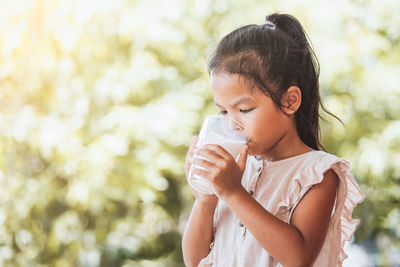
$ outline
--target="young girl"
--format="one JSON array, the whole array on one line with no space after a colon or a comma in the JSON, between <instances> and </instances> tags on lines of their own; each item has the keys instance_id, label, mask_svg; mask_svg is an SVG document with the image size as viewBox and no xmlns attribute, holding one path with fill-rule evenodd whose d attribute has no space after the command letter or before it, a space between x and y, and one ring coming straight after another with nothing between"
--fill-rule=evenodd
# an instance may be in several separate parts
<instances>
[{"instance_id":1,"label":"young girl","mask_svg":"<svg viewBox=\"0 0 400 267\"><path fill-rule=\"evenodd\" d=\"M206 178L213 187L216 195L204 195L192 189L196 199L183 238L183 253L186 266L222 266L341 266L343 261L347 257L343 250L345 242L350 240L359 222L351 218L353 208L365 198L349 171L350 165L347 161L322 151L319 139L319 113L320 102L317 61L300 22L290 15L271 14L263 25L249 25L236 29L222 39L209 63L211 87L215 103L221 114L232 118L244 125L247 144L242 148L238 162L219 145L205 145L196 150L196 136L188 152L185 168L188 175L191 164L197 164L205 169L195 168L193 173Z\"/></svg>"}]
</instances>

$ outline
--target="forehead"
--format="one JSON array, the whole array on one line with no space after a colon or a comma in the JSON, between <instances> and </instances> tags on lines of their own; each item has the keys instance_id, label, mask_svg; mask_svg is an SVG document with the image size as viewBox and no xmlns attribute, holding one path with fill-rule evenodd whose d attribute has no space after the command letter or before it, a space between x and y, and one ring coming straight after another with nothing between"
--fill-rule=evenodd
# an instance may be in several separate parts
<instances>
[{"instance_id":1,"label":"forehead","mask_svg":"<svg viewBox=\"0 0 400 267\"><path fill-rule=\"evenodd\" d=\"M218 72L212 74L210 78L210 84L211 90L214 96L215 102L220 103L234 100L236 98L245 96L251 100L256 100L259 95L264 95L258 89L253 86L252 82L242 76L235 74L231 74L224 72Z\"/></svg>"}]
</instances>

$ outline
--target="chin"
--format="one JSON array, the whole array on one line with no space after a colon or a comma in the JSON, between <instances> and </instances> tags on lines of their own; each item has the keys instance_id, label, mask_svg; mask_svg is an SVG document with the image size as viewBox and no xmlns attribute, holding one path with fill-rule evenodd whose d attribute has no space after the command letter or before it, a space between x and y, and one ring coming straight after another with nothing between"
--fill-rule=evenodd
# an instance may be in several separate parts
<instances>
[{"instance_id":1,"label":"chin","mask_svg":"<svg viewBox=\"0 0 400 267\"><path fill-rule=\"evenodd\" d=\"M255 156L259 155L259 153L255 153L250 150L249 149L247 153L249 157L250 156Z\"/></svg>"},{"instance_id":2,"label":"chin","mask_svg":"<svg viewBox=\"0 0 400 267\"><path fill-rule=\"evenodd\" d=\"M248 153L247 151L248 156L260 156L266 153L266 151L269 151L267 150L263 150L263 147L258 146L253 143L254 144L248 144Z\"/></svg>"},{"instance_id":3,"label":"chin","mask_svg":"<svg viewBox=\"0 0 400 267\"><path fill-rule=\"evenodd\" d=\"M251 145L248 145L248 150L247 152L248 156L256 156L260 154L262 153L258 151L257 151L254 149L253 148Z\"/></svg>"}]
</instances>

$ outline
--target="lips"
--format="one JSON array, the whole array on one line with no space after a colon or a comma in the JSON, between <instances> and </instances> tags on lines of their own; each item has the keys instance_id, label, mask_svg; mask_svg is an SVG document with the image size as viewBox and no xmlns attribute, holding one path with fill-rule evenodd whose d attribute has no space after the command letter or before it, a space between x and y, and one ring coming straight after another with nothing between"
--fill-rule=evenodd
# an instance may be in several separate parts
<instances>
[{"instance_id":1,"label":"lips","mask_svg":"<svg viewBox=\"0 0 400 267\"><path fill-rule=\"evenodd\" d=\"M246 141L247 139L246 144L247 145L248 145L252 143L252 139L250 138L249 140L246 136Z\"/></svg>"}]
</instances>

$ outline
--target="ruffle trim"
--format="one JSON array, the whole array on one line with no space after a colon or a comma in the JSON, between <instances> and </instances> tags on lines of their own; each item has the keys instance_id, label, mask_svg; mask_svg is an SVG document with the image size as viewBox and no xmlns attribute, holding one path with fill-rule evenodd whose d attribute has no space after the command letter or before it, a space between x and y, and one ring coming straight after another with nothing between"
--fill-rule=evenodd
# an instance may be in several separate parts
<instances>
[{"instance_id":1,"label":"ruffle trim","mask_svg":"<svg viewBox=\"0 0 400 267\"><path fill-rule=\"evenodd\" d=\"M338 261L338 265L342 266L343 261L348 257L344 250L345 243L351 240L354 233L356 229L360 222L360 219L353 219L352 216L353 209L364 200L365 196L361 191L354 177L350 172L350 163L342 159L337 162L336 166L339 165L337 168L333 168L339 177L345 177L347 186L347 194L345 198L340 218L341 222L341 247ZM343 173L339 173L340 170Z\"/></svg>"},{"instance_id":2,"label":"ruffle trim","mask_svg":"<svg viewBox=\"0 0 400 267\"><path fill-rule=\"evenodd\" d=\"M297 205L308 190L314 185L319 183L323 180L325 172L330 169L334 170L340 180L339 190L337 196L334 216L332 217L332 221L340 216L341 245L337 265L341 267L343 262L348 256L343 249L346 242L351 240L352 236L360 222L360 220L352 218L352 213L355 206L356 206L364 200L364 195L361 191L354 177L350 172L350 163L345 160L329 154L326 155L317 160L313 168L308 168L302 171L298 178L293 181L291 193L289 195L289 199L287 199L278 204L277 212L281 206L291 207L291 212L288 220L291 220L292 213Z\"/></svg>"}]
</instances>

